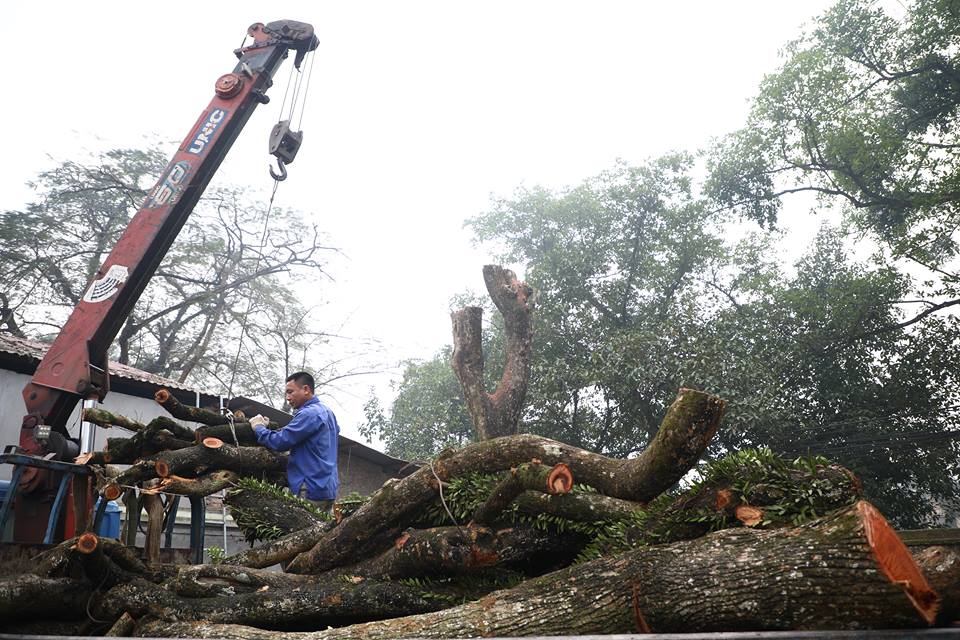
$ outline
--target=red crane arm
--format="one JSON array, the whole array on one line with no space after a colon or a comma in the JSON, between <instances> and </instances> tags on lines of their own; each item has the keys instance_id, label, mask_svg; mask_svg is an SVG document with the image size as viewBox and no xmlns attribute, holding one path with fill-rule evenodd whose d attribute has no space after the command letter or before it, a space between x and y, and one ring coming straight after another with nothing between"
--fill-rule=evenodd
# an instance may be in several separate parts
<instances>
[{"instance_id":1,"label":"red crane arm","mask_svg":"<svg viewBox=\"0 0 960 640\"><path fill-rule=\"evenodd\" d=\"M65 436L67 420L78 402L86 398L103 398L109 390L107 363L108 349L212 177L257 105L269 101L264 92L272 85L273 75L290 50L295 50L298 68L304 56L318 45L312 25L293 21L277 21L265 25L257 22L248 29L254 43L236 51L239 61L233 71L216 80L215 95L198 119L98 272L23 391L27 414L23 420L20 442L30 453L39 451L33 431L39 425L46 425Z\"/></svg>"}]
</instances>

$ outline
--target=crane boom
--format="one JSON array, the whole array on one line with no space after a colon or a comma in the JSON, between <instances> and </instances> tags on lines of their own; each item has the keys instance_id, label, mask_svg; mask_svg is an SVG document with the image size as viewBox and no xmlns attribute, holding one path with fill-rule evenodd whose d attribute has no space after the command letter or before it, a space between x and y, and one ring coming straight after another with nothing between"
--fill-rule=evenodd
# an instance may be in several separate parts
<instances>
[{"instance_id":1,"label":"crane boom","mask_svg":"<svg viewBox=\"0 0 960 640\"><path fill-rule=\"evenodd\" d=\"M265 94L279 65L291 49L295 51L297 68L306 54L319 44L310 24L285 20L264 24L256 23L247 30L254 42L235 51L239 60L234 70L217 79L214 96L195 123L98 272L23 391L26 410L21 429L20 448L29 453L41 453L48 429L66 438L66 422L79 401L89 398L103 399L109 390L108 349L214 174L257 105L269 101Z\"/></svg>"}]
</instances>

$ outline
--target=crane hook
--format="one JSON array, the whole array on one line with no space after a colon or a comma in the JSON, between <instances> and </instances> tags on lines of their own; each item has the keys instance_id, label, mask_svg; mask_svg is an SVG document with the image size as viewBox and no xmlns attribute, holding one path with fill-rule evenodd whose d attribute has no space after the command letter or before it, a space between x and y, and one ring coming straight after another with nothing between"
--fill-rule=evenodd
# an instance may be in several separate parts
<instances>
[{"instance_id":1,"label":"crane hook","mask_svg":"<svg viewBox=\"0 0 960 640\"><path fill-rule=\"evenodd\" d=\"M279 175L275 173L272 166L269 167L269 171L272 178L276 181L283 181L287 179L287 172L286 167L284 161L278 158L277 163L280 171Z\"/></svg>"}]
</instances>

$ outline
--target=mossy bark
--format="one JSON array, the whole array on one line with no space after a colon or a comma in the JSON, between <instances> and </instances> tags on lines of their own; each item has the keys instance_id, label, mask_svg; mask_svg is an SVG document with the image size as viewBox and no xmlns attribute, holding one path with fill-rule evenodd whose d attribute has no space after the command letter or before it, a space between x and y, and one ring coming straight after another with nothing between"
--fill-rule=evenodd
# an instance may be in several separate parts
<instances>
[{"instance_id":1,"label":"mossy bark","mask_svg":"<svg viewBox=\"0 0 960 640\"><path fill-rule=\"evenodd\" d=\"M102 599L95 614L102 619L116 619L125 611L136 617L147 615L167 620L201 620L207 623L237 623L271 629L303 629L407 615L412 612L436 611L447 603L423 593L423 589L396 582L362 581L356 584L342 580L303 583L292 589L270 589L237 595L202 598L183 598L157 585L140 580L113 587Z\"/></svg>"}]
</instances>

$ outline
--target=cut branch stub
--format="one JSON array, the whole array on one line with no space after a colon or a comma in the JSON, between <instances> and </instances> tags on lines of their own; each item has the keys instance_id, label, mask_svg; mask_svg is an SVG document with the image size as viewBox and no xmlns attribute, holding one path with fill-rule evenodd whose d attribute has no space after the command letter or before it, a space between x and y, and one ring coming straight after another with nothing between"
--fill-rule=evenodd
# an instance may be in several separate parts
<instances>
[{"instance_id":1,"label":"cut branch stub","mask_svg":"<svg viewBox=\"0 0 960 640\"><path fill-rule=\"evenodd\" d=\"M513 272L497 265L487 265L482 269L488 292L504 319L507 340L505 368L494 393L487 393L484 386L482 343L482 309L478 307L467 307L451 314L453 329L454 349L452 366L459 381L479 440L516 434L529 380L530 370L532 331L530 315L532 310L530 299L533 290L525 283L518 280Z\"/></svg>"},{"instance_id":2,"label":"cut branch stub","mask_svg":"<svg viewBox=\"0 0 960 640\"><path fill-rule=\"evenodd\" d=\"M174 417L183 420L202 423L208 425L228 424L229 418L216 412L196 407L187 406L178 401L168 389L160 389L154 395L156 402L162 406Z\"/></svg>"}]
</instances>

